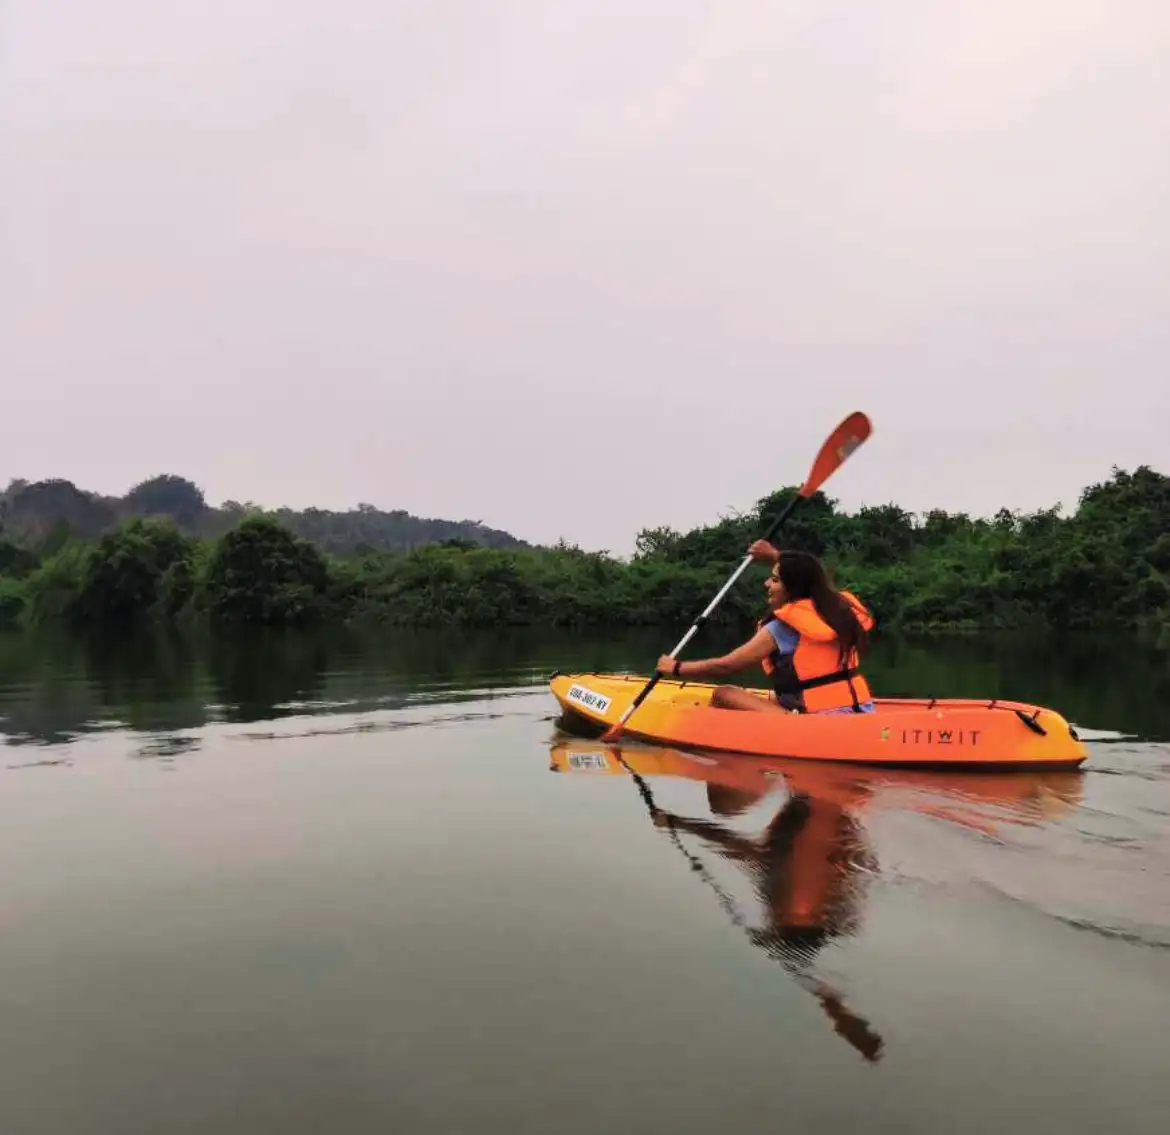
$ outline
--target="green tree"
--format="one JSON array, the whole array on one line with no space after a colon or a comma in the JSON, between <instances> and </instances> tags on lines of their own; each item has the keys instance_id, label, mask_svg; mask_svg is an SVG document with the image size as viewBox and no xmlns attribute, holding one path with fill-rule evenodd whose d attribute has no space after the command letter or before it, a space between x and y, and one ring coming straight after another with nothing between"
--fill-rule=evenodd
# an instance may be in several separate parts
<instances>
[{"instance_id":1,"label":"green tree","mask_svg":"<svg viewBox=\"0 0 1170 1135\"><path fill-rule=\"evenodd\" d=\"M130 490L123 499L124 508L130 513L145 516L169 516L180 528L193 529L202 519L207 507L203 493L193 482L172 474L162 474L141 482Z\"/></svg>"},{"instance_id":2,"label":"green tree","mask_svg":"<svg viewBox=\"0 0 1170 1135\"><path fill-rule=\"evenodd\" d=\"M40 564L40 557L30 549L0 536L0 576L16 580L24 579L33 573Z\"/></svg>"},{"instance_id":3,"label":"green tree","mask_svg":"<svg viewBox=\"0 0 1170 1135\"><path fill-rule=\"evenodd\" d=\"M150 615L163 595L168 581L178 573L191 571L192 543L169 522L137 519L105 535L89 550L84 561L79 586L71 608L72 619L86 625L108 624L129 625Z\"/></svg>"},{"instance_id":4,"label":"green tree","mask_svg":"<svg viewBox=\"0 0 1170 1135\"><path fill-rule=\"evenodd\" d=\"M249 517L221 538L208 564L205 585L208 609L216 619L231 623L264 625L301 624L315 621L325 615L325 602L330 582L328 567L320 552L309 542L299 538L271 517Z\"/></svg>"},{"instance_id":5,"label":"green tree","mask_svg":"<svg viewBox=\"0 0 1170 1135\"><path fill-rule=\"evenodd\" d=\"M9 626L18 623L24 614L27 602L27 588L16 579L0 577L0 627Z\"/></svg>"}]
</instances>

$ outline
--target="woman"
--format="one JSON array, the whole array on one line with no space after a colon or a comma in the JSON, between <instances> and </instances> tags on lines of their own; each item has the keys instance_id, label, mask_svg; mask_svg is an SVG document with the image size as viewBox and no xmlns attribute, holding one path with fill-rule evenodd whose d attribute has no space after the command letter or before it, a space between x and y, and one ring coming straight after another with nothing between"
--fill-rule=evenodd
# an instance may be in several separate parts
<instances>
[{"instance_id":1,"label":"woman","mask_svg":"<svg viewBox=\"0 0 1170 1135\"><path fill-rule=\"evenodd\" d=\"M716 708L777 712L872 712L874 708L867 682L858 669L859 658L868 645L867 633L874 621L867 608L851 593L834 589L821 562L809 553L778 550L762 539L748 549L754 559L774 564L765 584L770 613L750 640L722 657L681 661L664 654L656 664L660 673L685 679L719 677L737 672L759 662L771 680L774 697L770 700L733 686L717 686L710 703Z\"/></svg>"}]
</instances>

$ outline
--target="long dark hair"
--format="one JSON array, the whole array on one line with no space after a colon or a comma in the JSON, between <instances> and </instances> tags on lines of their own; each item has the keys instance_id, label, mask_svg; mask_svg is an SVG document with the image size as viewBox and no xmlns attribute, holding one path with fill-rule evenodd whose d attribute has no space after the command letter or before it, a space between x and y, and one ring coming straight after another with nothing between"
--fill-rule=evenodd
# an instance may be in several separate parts
<instances>
[{"instance_id":1,"label":"long dark hair","mask_svg":"<svg viewBox=\"0 0 1170 1135\"><path fill-rule=\"evenodd\" d=\"M861 654L868 648L868 635L848 600L834 587L824 566L819 559L809 553L798 551L782 551L776 571L784 587L788 602L810 599L821 618L835 632L839 645L839 664L843 667L853 651Z\"/></svg>"}]
</instances>

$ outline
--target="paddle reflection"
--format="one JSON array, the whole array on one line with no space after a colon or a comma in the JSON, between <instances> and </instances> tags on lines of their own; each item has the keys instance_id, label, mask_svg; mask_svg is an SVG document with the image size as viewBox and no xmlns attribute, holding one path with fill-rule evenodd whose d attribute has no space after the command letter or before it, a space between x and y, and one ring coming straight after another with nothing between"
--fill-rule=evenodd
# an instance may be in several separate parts
<instances>
[{"instance_id":1,"label":"paddle reflection","mask_svg":"<svg viewBox=\"0 0 1170 1135\"><path fill-rule=\"evenodd\" d=\"M999 774L871 769L711 753L697 754L636 743L606 746L573 738L558 738L550 748L551 769L561 772L622 774L632 776L654 825L668 835L698 877L712 890L725 913L753 945L778 962L801 986L815 996L838 1034L869 1062L880 1060L885 1041L868 1020L849 1007L841 993L815 973L816 960L828 944L859 933L867 888L880 866L859 816L877 806L911 810L985 834L994 834L999 824L1040 824L1075 806L1081 796L1081 772ZM710 818L685 816L661 807L646 780L656 775L705 782ZM745 872L756 901L757 919L749 919L684 838ZM754 835L738 831L728 822L748 812L773 794L783 794L771 819Z\"/></svg>"}]
</instances>

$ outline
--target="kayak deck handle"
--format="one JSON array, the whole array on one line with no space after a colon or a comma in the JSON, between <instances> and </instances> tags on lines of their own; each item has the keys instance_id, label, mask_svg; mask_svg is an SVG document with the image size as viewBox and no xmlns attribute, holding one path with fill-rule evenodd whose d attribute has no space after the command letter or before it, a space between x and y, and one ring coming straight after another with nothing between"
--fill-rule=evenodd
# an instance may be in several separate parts
<instances>
[{"instance_id":1,"label":"kayak deck handle","mask_svg":"<svg viewBox=\"0 0 1170 1135\"><path fill-rule=\"evenodd\" d=\"M1020 720L1029 728L1040 735L1047 735L1047 730L1039 723L1037 719L1041 711L1039 709L1029 717L1023 710L1017 709L1015 711Z\"/></svg>"}]
</instances>

